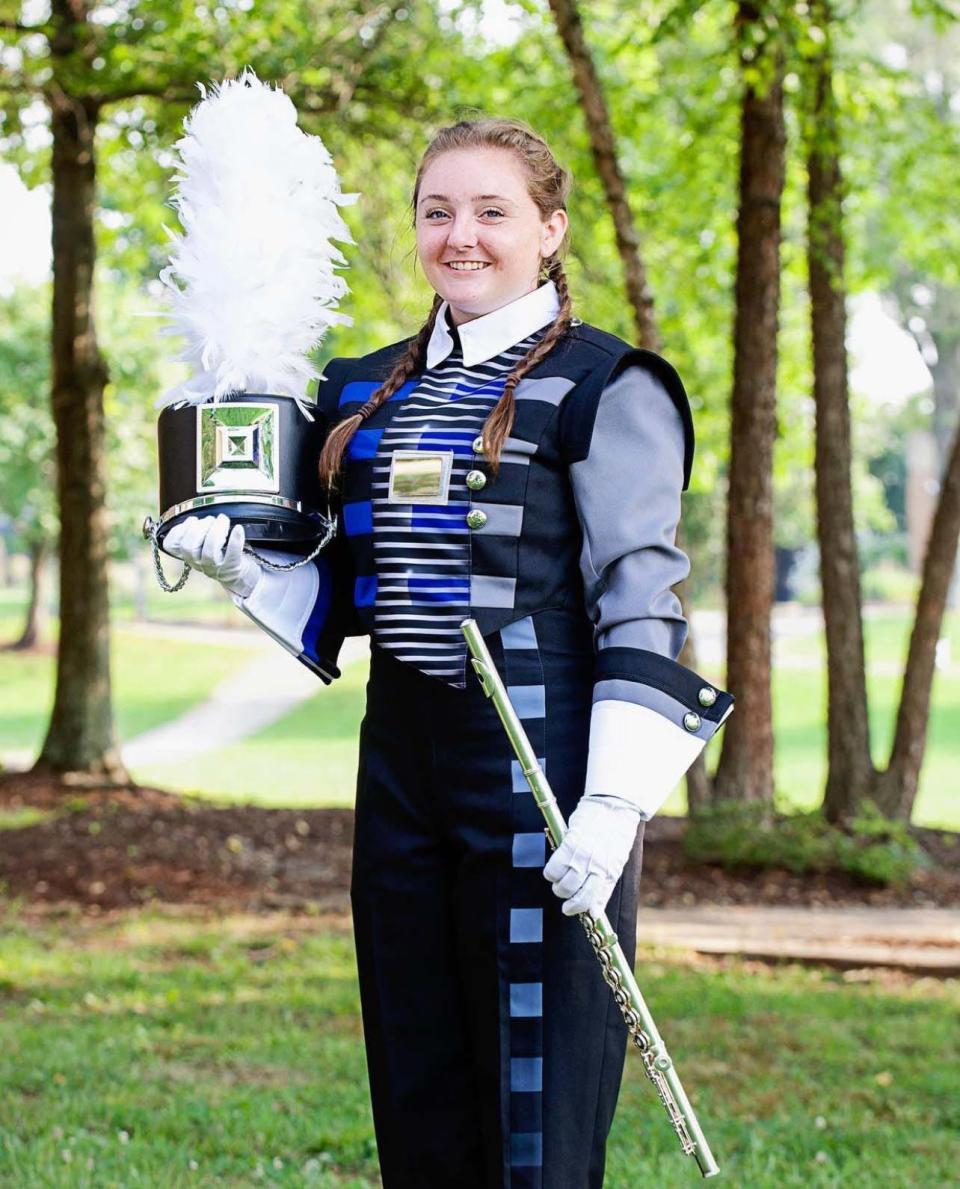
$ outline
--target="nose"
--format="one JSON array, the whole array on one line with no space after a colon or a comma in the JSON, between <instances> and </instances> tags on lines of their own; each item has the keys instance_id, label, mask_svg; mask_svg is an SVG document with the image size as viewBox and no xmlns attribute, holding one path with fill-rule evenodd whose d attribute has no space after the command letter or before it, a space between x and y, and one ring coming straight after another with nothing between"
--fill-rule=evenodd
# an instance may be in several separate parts
<instances>
[{"instance_id":1,"label":"nose","mask_svg":"<svg viewBox=\"0 0 960 1189\"><path fill-rule=\"evenodd\" d=\"M454 250L461 250L473 247L477 242L477 236L476 225L471 213L465 212L456 215L448 228L448 246Z\"/></svg>"}]
</instances>

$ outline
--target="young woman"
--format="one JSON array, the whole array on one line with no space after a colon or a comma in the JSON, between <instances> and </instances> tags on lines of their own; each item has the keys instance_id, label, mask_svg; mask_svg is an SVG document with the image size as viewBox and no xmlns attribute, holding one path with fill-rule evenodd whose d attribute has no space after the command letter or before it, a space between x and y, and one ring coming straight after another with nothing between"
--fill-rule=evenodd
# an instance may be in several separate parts
<instances>
[{"instance_id":1,"label":"young woman","mask_svg":"<svg viewBox=\"0 0 960 1189\"><path fill-rule=\"evenodd\" d=\"M339 675L335 661L345 635L370 632L372 643L366 714L361 728L352 896L366 1050L383 1183L389 1189L598 1189L625 1056L626 1030L575 913L606 909L632 962L643 828L732 708L732 698L676 662L688 628L672 588L690 569L674 540L693 453L693 427L682 383L669 363L575 318L563 268L570 180L542 139L520 122L486 119L441 129L424 154L412 194L418 256L437 296L419 334L359 359L332 360L318 398L328 432L319 465L338 505L338 537L314 564L286 573L265 570L243 550L243 530L223 517L190 520L167 536L166 549L224 583L238 606L327 682ZM476 618L570 826L567 837L548 859L541 819L497 716L470 668L459 624Z\"/></svg>"}]
</instances>

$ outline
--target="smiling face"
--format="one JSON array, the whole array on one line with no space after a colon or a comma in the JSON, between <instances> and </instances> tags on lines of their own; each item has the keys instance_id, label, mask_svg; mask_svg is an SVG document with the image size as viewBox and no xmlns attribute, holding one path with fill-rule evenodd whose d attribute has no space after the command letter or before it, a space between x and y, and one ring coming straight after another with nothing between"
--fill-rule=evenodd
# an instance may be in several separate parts
<instances>
[{"instance_id":1,"label":"smiling face","mask_svg":"<svg viewBox=\"0 0 960 1189\"><path fill-rule=\"evenodd\" d=\"M444 151L429 163L421 178L415 216L418 255L428 280L438 294L449 302L452 320L457 325L498 309L538 287L542 259L551 255L561 243L568 223L565 211L556 209L545 221L528 191L524 167L512 151L493 147Z\"/></svg>"}]
</instances>

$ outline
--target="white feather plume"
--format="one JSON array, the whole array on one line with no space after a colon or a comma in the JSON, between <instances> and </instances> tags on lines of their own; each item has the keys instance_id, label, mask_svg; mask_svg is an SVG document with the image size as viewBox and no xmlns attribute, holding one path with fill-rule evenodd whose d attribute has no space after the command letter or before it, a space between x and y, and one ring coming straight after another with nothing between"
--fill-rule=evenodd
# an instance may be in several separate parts
<instances>
[{"instance_id":1,"label":"white feather plume","mask_svg":"<svg viewBox=\"0 0 960 1189\"><path fill-rule=\"evenodd\" d=\"M177 359L194 365L194 375L162 396L157 404L198 403L241 391L290 395L302 401L308 383L319 375L306 356L332 325L353 321L335 308L349 287L335 269L347 262L331 241L354 242L337 208L354 202L359 195L341 193L337 172L321 139L298 128L296 106L280 89L264 85L248 67L237 79L212 84L210 94L198 83L203 99L184 120L186 135L175 144L180 156L172 205L177 209L184 234L166 229L173 242L169 265L159 274L172 296L172 310L160 334L184 336L187 344Z\"/></svg>"}]
</instances>

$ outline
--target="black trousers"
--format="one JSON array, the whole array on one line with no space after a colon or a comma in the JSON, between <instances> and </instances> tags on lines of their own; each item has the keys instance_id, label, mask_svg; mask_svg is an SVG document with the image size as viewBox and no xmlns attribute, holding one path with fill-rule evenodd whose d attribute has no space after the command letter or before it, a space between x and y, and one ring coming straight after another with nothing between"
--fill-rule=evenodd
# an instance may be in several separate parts
<instances>
[{"instance_id":1,"label":"black trousers","mask_svg":"<svg viewBox=\"0 0 960 1189\"><path fill-rule=\"evenodd\" d=\"M547 856L542 821L493 706L470 671L466 690L453 689L397 660L374 644L361 739L351 893L370 1086L383 1185L392 1189L601 1189L605 1148L623 1070L627 1032L579 921L565 917L541 870ZM545 611L506 628L487 641L566 818L583 791L593 677L592 633L586 620L567 611ZM631 963L633 959L642 832L607 911Z\"/></svg>"}]
</instances>

